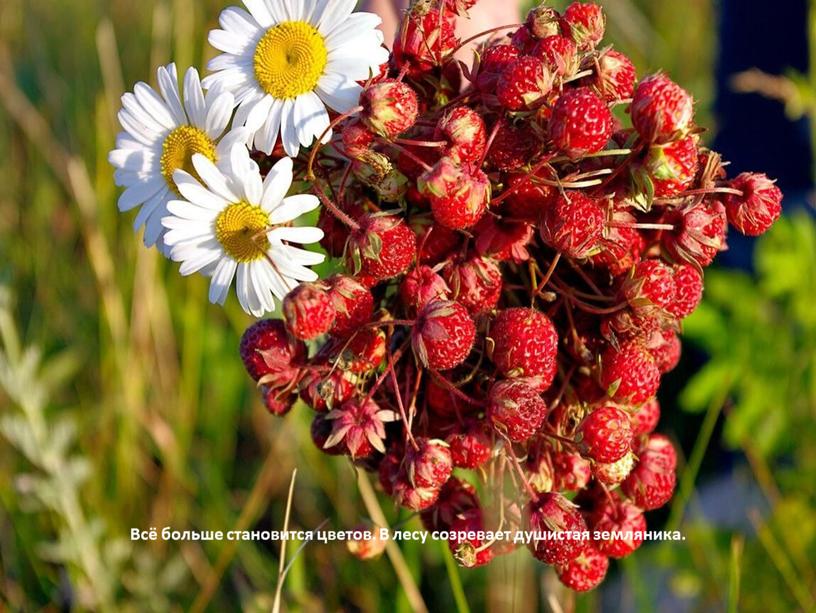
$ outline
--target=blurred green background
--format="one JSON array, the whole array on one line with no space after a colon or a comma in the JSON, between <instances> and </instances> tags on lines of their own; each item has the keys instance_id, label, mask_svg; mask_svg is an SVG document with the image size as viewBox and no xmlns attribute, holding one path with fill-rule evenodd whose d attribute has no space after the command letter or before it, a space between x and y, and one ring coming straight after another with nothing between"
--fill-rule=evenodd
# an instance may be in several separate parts
<instances>
[{"instance_id":1,"label":"blurred green background","mask_svg":"<svg viewBox=\"0 0 816 613\"><path fill-rule=\"evenodd\" d=\"M308 411L296 410L283 420L267 416L237 356L237 341L248 321L232 298L226 309L207 304L206 279L185 278L132 235L131 216L119 216L107 153L114 143L119 96L137 80L152 81L159 63L203 66L212 52L205 40L225 2L218 0L4 0L0 5L0 514L0 610L269 610L277 584L278 543L130 542L130 529L171 526L181 530L281 529L292 468L299 467L290 526L347 529L368 516L349 463L321 454L310 441ZM681 527L688 540L644 547L621 565L614 563L604 591L576 597L560 589L552 574L522 550L478 571L455 571L444 545L401 544L406 565L431 610L677 610L816 611L816 446L816 308L816 228L804 214L779 225L758 247L756 276L719 270L708 271L706 303L686 325L688 357L664 386L662 431L678 439L684 449L678 493L668 512L650 514L650 527ZM715 129L712 113L716 35L715 5L709 0L670 2L608 0L609 40L632 57L642 73L662 68L696 96L699 123ZM389 558L364 563L348 555L343 544L289 544L291 565L282 594L286 610L411 610ZM737 520L719 520L704 507L712 482L715 488L736 488L730 506L738 506ZM385 505L389 521L415 528L420 524ZM708 355L706 367L689 378Z\"/></svg>"}]
</instances>

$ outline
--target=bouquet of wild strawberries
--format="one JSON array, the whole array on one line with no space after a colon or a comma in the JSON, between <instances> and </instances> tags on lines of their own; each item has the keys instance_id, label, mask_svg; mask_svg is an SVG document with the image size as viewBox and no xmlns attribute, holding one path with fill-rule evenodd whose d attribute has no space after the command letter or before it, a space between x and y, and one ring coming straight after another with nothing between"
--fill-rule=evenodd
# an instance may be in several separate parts
<instances>
[{"instance_id":1,"label":"bouquet of wild strawberries","mask_svg":"<svg viewBox=\"0 0 816 613\"><path fill-rule=\"evenodd\" d=\"M701 301L704 269L725 246L727 224L752 237L766 231L781 212L782 193L765 175L745 173L728 180L720 156L701 144L691 96L662 73L638 79L631 60L602 43L606 19L596 4L575 2L561 14L543 4L530 12L524 24L485 32L471 68L453 58L462 45L453 24L476 0L416 0L408 11L387 61L371 15L354 13L346 0L336 11L318 2L301 17L267 2L246 2L250 12L227 8L209 41L225 53L211 62L206 95L190 95L206 118L199 128L168 69L159 69L163 100L190 121L158 132L155 157L170 192L152 229L147 187L127 198L123 209L141 202L146 235L188 272L201 271L212 277L210 299L222 303L234 276L242 306L256 316L274 308L273 296L282 297L283 320L263 319L251 326L240 341L241 356L272 414L284 415L300 397L314 412L311 437L320 449L378 474L382 490L400 506L420 513L425 527L445 533L457 562L472 568L510 551L520 539L573 590L589 590L603 580L610 558L624 558L640 546L647 528L644 513L667 504L675 488L675 450L667 437L656 433L660 377L679 362L681 322ZM123 185L143 158L120 152L138 148L125 116L126 133L111 156ZM345 272L320 280L309 268L323 256L291 245L317 241ZM122 112L159 111L139 85ZM318 229L294 223L320 202ZM286 197L294 178L304 181L310 193ZM533 538L496 538L521 532Z\"/></svg>"}]
</instances>

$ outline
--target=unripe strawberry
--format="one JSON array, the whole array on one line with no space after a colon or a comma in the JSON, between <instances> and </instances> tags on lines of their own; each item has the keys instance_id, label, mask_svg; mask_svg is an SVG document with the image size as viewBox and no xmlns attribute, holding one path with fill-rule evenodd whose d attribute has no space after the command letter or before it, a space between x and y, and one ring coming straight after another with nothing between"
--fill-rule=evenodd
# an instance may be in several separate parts
<instances>
[{"instance_id":1,"label":"unripe strawberry","mask_svg":"<svg viewBox=\"0 0 816 613\"><path fill-rule=\"evenodd\" d=\"M343 125L342 134L342 139L345 152L354 159L358 159L370 151L374 141L375 136L360 119L355 119Z\"/></svg>"},{"instance_id":2,"label":"unripe strawberry","mask_svg":"<svg viewBox=\"0 0 816 613\"><path fill-rule=\"evenodd\" d=\"M551 384L556 372L556 359L558 340L557 333L551 320L544 313L530 308L515 307L499 311L491 326L488 343L492 345L491 359L504 377L540 377L542 389L546 389Z\"/></svg>"},{"instance_id":3,"label":"unripe strawberry","mask_svg":"<svg viewBox=\"0 0 816 613\"><path fill-rule=\"evenodd\" d=\"M324 448L330 448L342 442L353 459L364 458L373 454L374 450L385 453L385 447L383 442L386 436L385 423L397 420L397 416L393 411L380 408L373 400L357 399L352 399L326 414L326 419L332 421L332 433L324 444Z\"/></svg>"},{"instance_id":4,"label":"unripe strawberry","mask_svg":"<svg viewBox=\"0 0 816 613\"><path fill-rule=\"evenodd\" d=\"M483 218L473 231L476 236L476 250L480 255L490 257L500 262L510 260L516 263L526 262L531 258L527 248L533 239L533 228L531 224L498 218L491 215Z\"/></svg>"},{"instance_id":5,"label":"unripe strawberry","mask_svg":"<svg viewBox=\"0 0 816 613\"><path fill-rule=\"evenodd\" d=\"M312 340L328 332L334 322L336 313L330 296L322 285L313 283L301 283L286 295L282 304L282 311L288 329L294 337L303 340Z\"/></svg>"},{"instance_id":6,"label":"unripe strawberry","mask_svg":"<svg viewBox=\"0 0 816 613\"><path fill-rule=\"evenodd\" d=\"M329 332L335 337L344 337L356 330L362 325L370 321L373 313L373 296L367 288L353 278L340 274L327 278L328 292L335 310L335 317L334 324Z\"/></svg>"},{"instance_id":7,"label":"unripe strawberry","mask_svg":"<svg viewBox=\"0 0 816 613\"><path fill-rule=\"evenodd\" d=\"M624 100L632 97L637 77L635 66L627 56L615 50L610 49L598 59L597 72L590 81L603 99L609 102Z\"/></svg>"},{"instance_id":8,"label":"unripe strawberry","mask_svg":"<svg viewBox=\"0 0 816 613\"><path fill-rule=\"evenodd\" d=\"M589 154L602 150L612 136L613 120L612 115L605 102L589 88L582 87L566 91L558 98L549 121L550 136L556 149L573 159L577 159Z\"/></svg>"},{"instance_id":9,"label":"unripe strawberry","mask_svg":"<svg viewBox=\"0 0 816 613\"><path fill-rule=\"evenodd\" d=\"M581 49L585 50L594 48L604 38L606 19L601 6L591 3L574 2L565 9L562 20L562 30L565 35L571 37Z\"/></svg>"},{"instance_id":10,"label":"unripe strawberry","mask_svg":"<svg viewBox=\"0 0 816 613\"><path fill-rule=\"evenodd\" d=\"M498 431L505 434L512 442L522 442L530 438L539 429L547 415L548 407L537 390L534 383L524 378L497 381L490 389L487 415Z\"/></svg>"},{"instance_id":11,"label":"unripe strawberry","mask_svg":"<svg viewBox=\"0 0 816 613\"><path fill-rule=\"evenodd\" d=\"M445 440L450 448L453 465L460 468L472 469L477 468L487 462L491 458L493 444L482 423L478 421L470 421L465 423L461 430L448 435Z\"/></svg>"},{"instance_id":12,"label":"unripe strawberry","mask_svg":"<svg viewBox=\"0 0 816 613\"><path fill-rule=\"evenodd\" d=\"M313 371L306 375L300 385L300 396L310 407L319 412L326 412L352 398L356 390L357 377L352 373L338 369L335 369L328 375Z\"/></svg>"},{"instance_id":13,"label":"unripe strawberry","mask_svg":"<svg viewBox=\"0 0 816 613\"><path fill-rule=\"evenodd\" d=\"M422 488L432 488L439 489L450 478L453 466L449 445L442 440L419 437L415 441L418 448L408 445L403 466L410 483L415 487Z\"/></svg>"},{"instance_id":14,"label":"unripe strawberry","mask_svg":"<svg viewBox=\"0 0 816 613\"><path fill-rule=\"evenodd\" d=\"M727 248L726 242L727 221L724 206L717 201L707 202L703 201L678 210L670 211L663 220L674 225L674 231L663 232L661 236L664 247L677 260L695 263L701 267L709 266L716 255Z\"/></svg>"},{"instance_id":15,"label":"unripe strawberry","mask_svg":"<svg viewBox=\"0 0 816 613\"><path fill-rule=\"evenodd\" d=\"M451 536L448 542L449 547L458 564L466 568L473 568L485 565L491 561L494 555L491 547L484 547L485 543L477 537L480 532L486 532L480 510L472 510L453 520L450 528Z\"/></svg>"},{"instance_id":16,"label":"unripe strawberry","mask_svg":"<svg viewBox=\"0 0 816 613\"><path fill-rule=\"evenodd\" d=\"M494 93L499 77L506 68L517 60L520 55L519 49L513 45L507 44L492 45L485 50L481 57L477 79L477 86L480 91Z\"/></svg>"},{"instance_id":17,"label":"unripe strawberry","mask_svg":"<svg viewBox=\"0 0 816 613\"><path fill-rule=\"evenodd\" d=\"M516 170L527 164L538 146L538 140L527 130L502 119L488 151L487 160L496 169L506 171Z\"/></svg>"},{"instance_id":18,"label":"unripe strawberry","mask_svg":"<svg viewBox=\"0 0 816 613\"><path fill-rule=\"evenodd\" d=\"M643 540L642 536L638 537L638 533L642 535L646 530L647 524L642 511L631 502L618 500L612 501L608 500L590 514L588 523L594 533L610 533L606 539L599 539L594 542L595 547L602 553L610 557L618 559L626 557L639 548Z\"/></svg>"},{"instance_id":19,"label":"unripe strawberry","mask_svg":"<svg viewBox=\"0 0 816 613\"><path fill-rule=\"evenodd\" d=\"M550 71L552 73L560 77L568 76L577 72L579 68L578 50L576 44L569 38L556 34L545 38L539 41L532 50L531 55L542 60Z\"/></svg>"},{"instance_id":20,"label":"unripe strawberry","mask_svg":"<svg viewBox=\"0 0 816 613\"><path fill-rule=\"evenodd\" d=\"M587 532L586 522L576 506L559 493L545 493L528 503L525 515L528 530L541 533L542 539L531 541L529 547L534 557L547 564L566 564L575 559L587 548L588 542L575 533Z\"/></svg>"},{"instance_id":21,"label":"unripe strawberry","mask_svg":"<svg viewBox=\"0 0 816 613\"><path fill-rule=\"evenodd\" d=\"M456 367L466 359L473 347L476 331L475 325L464 306L456 302L435 300L425 305L418 314L416 322L411 332L412 343L415 354L423 365L433 370L446 370Z\"/></svg>"},{"instance_id":22,"label":"unripe strawberry","mask_svg":"<svg viewBox=\"0 0 816 613\"><path fill-rule=\"evenodd\" d=\"M406 271L416 257L416 236L400 217L388 215L365 215L358 220L359 228L351 233L347 249L346 263L354 272L369 276L378 281L392 278Z\"/></svg>"},{"instance_id":23,"label":"unripe strawberry","mask_svg":"<svg viewBox=\"0 0 816 613\"><path fill-rule=\"evenodd\" d=\"M628 341L617 348L611 345L602 355L600 384L615 401L638 404L655 395L660 384L660 373L653 357L643 345L633 341Z\"/></svg>"},{"instance_id":24,"label":"unripe strawberry","mask_svg":"<svg viewBox=\"0 0 816 613\"><path fill-rule=\"evenodd\" d=\"M659 402L656 397L653 397L636 407L630 415L634 437L652 432L658 424L661 412Z\"/></svg>"},{"instance_id":25,"label":"unripe strawberry","mask_svg":"<svg viewBox=\"0 0 816 613\"><path fill-rule=\"evenodd\" d=\"M646 346L654 358L657 366L661 374L668 373L676 367L680 360L682 349L681 343L675 331L671 329L662 329L652 333L646 342Z\"/></svg>"},{"instance_id":26,"label":"unripe strawberry","mask_svg":"<svg viewBox=\"0 0 816 613\"><path fill-rule=\"evenodd\" d=\"M442 486L435 504L421 513L422 524L428 532L439 531L448 531L456 519L472 511L479 511L480 505L476 490L472 484L453 476Z\"/></svg>"},{"instance_id":27,"label":"unripe strawberry","mask_svg":"<svg viewBox=\"0 0 816 613\"><path fill-rule=\"evenodd\" d=\"M590 462L577 453L562 452L552 453L552 460L554 476L554 489L560 491L566 490L571 491L580 491L586 487L592 475L592 468Z\"/></svg>"},{"instance_id":28,"label":"unripe strawberry","mask_svg":"<svg viewBox=\"0 0 816 613\"><path fill-rule=\"evenodd\" d=\"M447 155L459 164L471 162L479 162L484 155L487 139L485 123L481 116L471 108L464 106L459 106L448 112L440 119L436 129L436 138L443 138L450 143Z\"/></svg>"},{"instance_id":29,"label":"unripe strawberry","mask_svg":"<svg viewBox=\"0 0 816 613\"><path fill-rule=\"evenodd\" d=\"M652 434L643 447L637 451L639 461L628 477L623 481L621 488L625 495L631 499L639 507L647 511L656 509L667 503L671 498L676 482L675 470L676 466L676 454L672 445L668 438L659 434Z\"/></svg>"},{"instance_id":30,"label":"unripe strawberry","mask_svg":"<svg viewBox=\"0 0 816 613\"><path fill-rule=\"evenodd\" d=\"M380 527L376 525L361 524L355 527L351 534L359 534L363 537L357 539L353 538L346 541L346 545L349 552L358 559L366 561L379 558L385 550L387 542L385 539L380 538ZM372 538L364 538L367 533Z\"/></svg>"},{"instance_id":31,"label":"unripe strawberry","mask_svg":"<svg viewBox=\"0 0 816 613\"><path fill-rule=\"evenodd\" d=\"M512 111L528 110L533 109L540 105L552 88L553 76L542 60L536 57L528 56L522 56L503 71L497 82L496 94L499 102L506 109Z\"/></svg>"},{"instance_id":32,"label":"unripe strawberry","mask_svg":"<svg viewBox=\"0 0 816 613\"><path fill-rule=\"evenodd\" d=\"M416 77L428 72L438 65L454 50L458 43L455 33L455 14L446 8L437 0L415 2L402 20L402 25L396 36L393 46L391 60L395 69L399 71L405 67L411 76Z\"/></svg>"},{"instance_id":33,"label":"unripe strawberry","mask_svg":"<svg viewBox=\"0 0 816 613\"><path fill-rule=\"evenodd\" d=\"M262 382L272 387L280 387L289 383L297 374L300 364L306 358L306 346L301 342L291 337L287 332L283 322L279 320L264 319L256 322L246 329L242 336L239 349L241 358L248 373L253 380Z\"/></svg>"},{"instance_id":34,"label":"unripe strawberry","mask_svg":"<svg viewBox=\"0 0 816 613\"><path fill-rule=\"evenodd\" d=\"M598 551L593 545L589 544L575 559L565 564L556 567L557 576L564 585L577 592L585 592L593 589L599 585L605 577L609 564L608 557Z\"/></svg>"},{"instance_id":35,"label":"unripe strawberry","mask_svg":"<svg viewBox=\"0 0 816 613\"><path fill-rule=\"evenodd\" d=\"M407 273L400 284L400 295L404 303L414 310L419 310L432 300L448 300L451 296L451 289L442 277L431 268L427 266L422 265L414 268Z\"/></svg>"},{"instance_id":36,"label":"unripe strawberry","mask_svg":"<svg viewBox=\"0 0 816 613\"><path fill-rule=\"evenodd\" d=\"M653 184L655 197L673 197L678 196L692 185L698 172L698 161L697 138L690 136L664 145L653 145L649 150L644 162L644 169Z\"/></svg>"},{"instance_id":37,"label":"unripe strawberry","mask_svg":"<svg viewBox=\"0 0 816 613\"><path fill-rule=\"evenodd\" d=\"M676 297L676 288L673 269L659 259L650 259L639 262L634 268L631 274L625 281L622 288L622 292L629 304L636 313L648 314L656 309L667 309L674 301Z\"/></svg>"},{"instance_id":38,"label":"unripe strawberry","mask_svg":"<svg viewBox=\"0 0 816 613\"><path fill-rule=\"evenodd\" d=\"M458 166L450 157L443 157L429 170L420 177L417 184L420 192L429 199L434 219L440 224L450 229L461 230L470 228L476 224L486 211L490 197L490 182L484 172L472 165Z\"/></svg>"},{"instance_id":39,"label":"unripe strawberry","mask_svg":"<svg viewBox=\"0 0 816 613\"><path fill-rule=\"evenodd\" d=\"M630 111L633 125L642 138L648 142L665 143L676 140L677 136L685 134L692 125L694 112L692 98L686 91L662 73L645 77L638 85L635 91Z\"/></svg>"},{"instance_id":40,"label":"unripe strawberry","mask_svg":"<svg viewBox=\"0 0 816 613\"><path fill-rule=\"evenodd\" d=\"M578 436L579 448L583 454L598 462L605 463L615 462L624 456L630 449L630 442L632 438L632 431L630 419L626 412L612 405L607 405L594 410L583 420L578 429Z\"/></svg>"},{"instance_id":41,"label":"unripe strawberry","mask_svg":"<svg viewBox=\"0 0 816 613\"><path fill-rule=\"evenodd\" d=\"M285 391L278 388L262 385L261 391L265 407L270 414L282 417L290 411L297 399L296 395Z\"/></svg>"},{"instance_id":42,"label":"unripe strawberry","mask_svg":"<svg viewBox=\"0 0 816 613\"><path fill-rule=\"evenodd\" d=\"M538 39L542 39L559 34L561 32L560 23L560 16L556 10L543 4L533 7L529 12L525 20L525 24L532 35Z\"/></svg>"},{"instance_id":43,"label":"unripe strawberry","mask_svg":"<svg viewBox=\"0 0 816 613\"><path fill-rule=\"evenodd\" d=\"M509 216L515 219L531 222L537 222L545 209L553 204L559 194L557 187L543 183L540 179L552 180L553 176L549 170L541 169L534 175L522 173L514 173L507 176L507 190L511 191L504 201L503 207Z\"/></svg>"},{"instance_id":44,"label":"unripe strawberry","mask_svg":"<svg viewBox=\"0 0 816 613\"><path fill-rule=\"evenodd\" d=\"M741 196L729 193L724 196L724 204L729 222L743 234L750 236L757 236L765 233L779 217L782 211L781 203L783 195L780 189L765 174L753 173L742 173L730 182L729 188L743 192Z\"/></svg>"},{"instance_id":45,"label":"unripe strawberry","mask_svg":"<svg viewBox=\"0 0 816 613\"><path fill-rule=\"evenodd\" d=\"M363 90L360 97L360 104L363 108L360 116L363 122L373 131L388 139L395 138L412 127L416 120L418 113L418 99L415 91L404 82L393 79L388 79L374 84Z\"/></svg>"},{"instance_id":46,"label":"unripe strawberry","mask_svg":"<svg viewBox=\"0 0 816 613\"><path fill-rule=\"evenodd\" d=\"M595 463L592 467L592 471L597 481L611 487L619 484L628 477L637 462L637 458L633 452L629 451L623 457L616 461L611 463Z\"/></svg>"},{"instance_id":47,"label":"unripe strawberry","mask_svg":"<svg viewBox=\"0 0 816 613\"><path fill-rule=\"evenodd\" d=\"M498 264L492 259L475 255L463 261L452 263L442 271L454 299L466 307L471 314L476 315L495 308L501 295L502 289L502 275Z\"/></svg>"},{"instance_id":48,"label":"unripe strawberry","mask_svg":"<svg viewBox=\"0 0 816 613\"><path fill-rule=\"evenodd\" d=\"M597 201L576 190L562 193L552 205L544 210L539 228L541 238L555 249L572 258L581 259L588 257L598 250L605 223L605 213Z\"/></svg>"},{"instance_id":49,"label":"unripe strawberry","mask_svg":"<svg viewBox=\"0 0 816 613\"><path fill-rule=\"evenodd\" d=\"M679 319L685 318L695 310L701 301L703 292L703 280L702 276L695 267L689 264L680 264L675 267L674 272L674 278L676 289L675 300L666 308L670 313Z\"/></svg>"}]
</instances>

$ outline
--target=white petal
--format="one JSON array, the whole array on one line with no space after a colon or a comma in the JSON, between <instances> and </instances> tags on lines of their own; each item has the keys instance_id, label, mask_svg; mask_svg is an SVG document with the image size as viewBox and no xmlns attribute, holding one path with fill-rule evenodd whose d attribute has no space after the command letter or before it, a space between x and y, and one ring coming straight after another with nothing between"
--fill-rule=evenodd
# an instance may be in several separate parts
<instances>
[{"instance_id":1,"label":"white petal","mask_svg":"<svg viewBox=\"0 0 816 613\"><path fill-rule=\"evenodd\" d=\"M295 220L302 215L313 210L319 206L319 201L316 196L309 194L300 194L285 198L279 206L273 210L270 216L270 223L275 224L280 224Z\"/></svg>"},{"instance_id":2,"label":"white petal","mask_svg":"<svg viewBox=\"0 0 816 613\"><path fill-rule=\"evenodd\" d=\"M266 95L254 105L249 112L243 125L253 132L259 130L266 120L273 103L273 97Z\"/></svg>"},{"instance_id":3,"label":"white petal","mask_svg":"<svg viewBox=\"0 0 816 613\"><path fill-rule=\"evenodd\" d=\"M336 73L328 73L323 75L317 85L316 92L324 103L334 110L341 113L347 112L359 104L359 98L363 88L355 82L350 80L343 76Z\"/></svg>"},{"instance_id":4,"label":"white petal","mask_svg":"<svg viewBox=\"0 0 816 613\"><path fill-rule=\"evenodd\" d=\"M265 29L269 28L273 23L273 19L264 0L243 0L244 5L245 5L258 24Z\"/></svg>"},{"instance_id":5,"label":"white petal","mask_svg":"<svg viewBox=\"0 0 816 613\"><path fill-rule=\"evenodd\" d=\"M172 129L175 125L172 115L162 99L150 86L142 82L138 82L134 87L134 94L139 103L150 115L154 119L167 129Z\"/></svg>"},{"instance_id":6,"label":"white petal","mask_svg":"<svg viewBox=\"0 0 816 613\"><path fill-rule=\"evenodd\" d=\"M267 235L271 241L283 240L301 244L309 244L319 242L323 237L323 231L315 227L279 227L270 231Z\"/></svg>"},{"instance_id":7,"label":"white petal","mask_svg":"<svg viewBox=\"0 0 816 613\"><path fill-rule=\"evenodd\" d=\"M288 258L292 261L305 266L313 266L321 263L326 260L326 255L320 252L310 251L289 245L282 245L286 252Z\"/></svg>"},{"instance_id":8,"label":"white petal","mask_svg":"<svg viewBox=\"0 0 816 613\"><path fill-rule=\"evenodd\" d=\"M283 276L298 280L311 282L318 279L318 275L312 270L296 263L290 260L281 249L272 249L270 255L277 269Z\"/></svg>"},{"instance_id":9,"label":"white petal","mask_svg":"<svg viewBox=\"0 0 816 613\"><path fill-rule=\"evenodd\" d=\"M234 98L232 94L227 92L223 92L213 101L207 112L205 126L205 130L210 137L214 139L218 138L224 131L231 117L234 106Z\"/></svg>"},{"instance_id":10,"label":"white petal","mask_svg":"<svg viewBox=\"0 0 816 613\"><path fill-rule=\"evenodd\" d=\"M154 118L151 112L143 107L134 94L128 92L123 95L121 99L122 105L124 109L132 118L137 125L141 125L148 129L153 133L161 133L165 132L169 129Z\"/></svg>"},{"instance_id":11,"label":"white petal","mask_svg":"<svg viewBox=\"0 0 816 613\"><path fill-rule=\"evenodd\" d=\"M229 7L221 12L219 16L219 23L223 29L245 38L251 38L260 34L260 28L256 20L245 10L237 7Z\"/></svg>"},{"instance_id":12,"label":"white petal","mask_svg":"<svg viewBox=\"0 0 816 613\"><path fill-rule=\"evenodd\" d=\"M211 303L223 305L228 294L238 264L231 257L223 257L218 263L212 275L209 291L209 299Z\"/></svg>"},{"instance_id":13,"label":"white petal","mask_svg":"<svg viewBox=\"0 0 816 613\"><path fill-rule=\"evenodd\" d=\"M240 56L249 52L255 43L252 38L221 29L210 30L208 40L211 45L217 49L233 55Z\"/></svg>"},{"instance_id":14,"label":"white petal","mask_svg":"<svg viewBox=\"0 0 816 613\"><path fill-rule=\"evenodd\" d=\"M330 123L328 114L322 102L316 94L311 91L298 97L295 102L294 107L294 112L295 124L297 127L299 143L305 147L311 145L313 141L321 136Z\"/></svg>"},{"instance_id":15,"label":"white petal","mask_svg":"<svg viewBox=\"0 0 816 613\"><path fill-rule=\"evenodd\" d=\"M200 249L194 258L185 260L180 267L179 273L184 276L197 272L210 265L221 257L222 253L221 248L211 248L207 249Z\"/></svg>"},{"instance_id":16,"label":"white petal","mask_svg":"<svg viewBox=\"0 0 816 613\"><path fill-rule=\"evenodd\" d=\"M184 101L186 110L192 124L199 127L204 127L206 120L206 107L201 83L198 72L195 68L191 67L186 71L184 82Z\"/></svg>"},{"instance_id":17,"label":"white petal","mask_svg":"<svg viewBox=\"0 0 816 613\"><path fill-rule=\"evenodd\" d=\"M202 186L192 175L183 170L176 170L173 175L174 181L179 191L185 198L191 202L213 210L223 210L229 203L227 200Z\"/></svg>"},{"instance_id":18,"label":"white petal","mask_svg":"<svg viewBox=\"0 0 816 613\"><path fill-rule=\"evenodd\" d=\"M296 122L294 115L294 109L293 100L287 99L283 104L281 120L281 139L285 152L291 157L297 157L299 150L299 143Z\"/></svg>"},{"instance_id":19,"label":"white petal","mask_svg":"<svg viewBox=\"0 0 816 613\"><path fill-rule=\"evenodd\" d=\"M360 36L361 33L375 29L383 22L380 16L372 13L360 12L356 12L349 16L346 20L332 28L331 31L324 34L327 47L332 49L345 42L351 41Z\"/></svg>"},{"instance_id":20,"label":"white petal","mask_svg":"<svg viewBox=\"0 0 816 613\"><path fill-rule=\"evenodd\" d=\"M356 0L332 0L325 5L322 15L319 16L318 29L324 36L330 34L332 30L348 18L351 14L356 4Z\"/></svg>"},{"instance_id":21,"label":"white petal","mask_svg":"<svg viewBox=\"0 0 816 613\"><path fill-rule=\"evenodd\" d=\"M236 202L241 199L231 190L225 177L215 164L206 157L200 154L194 154L192 158L192 162L196 171L209 189L229 202Z\"/></svg>"},{"instance_id":22,"label":"white petal","mask_svg":"<svg viewBox=\"0 0 816 613\"><path fill-rule=\"evenodd\" d=\"M285 157L277 162L268 173L264 181L263 194L261 205L264 210L270 212L282 202L291 185L293 178L293 162L291 158Z\"/></svg>"},{"instance_id":23,"label":"white petal","mask_svg":"<svg viewBox=\"0 0 816 613\"><path fill-rule=\"evenodd\" d=\"M154 177L148 181L134 184L126 189L121 195L118 201L118 207L121 212L129 210L140 204L144 203L157 193L160 189L166 185L163 177Z\"/></svg>"},{"instance_id":24,"label":"white petal","mask_svg":"<svg viewBox=\"0 0 816 613\"><path fill-rule=\"evenodd\" d=\"M240 263L237 269L237 286L236 288L239 302L244 311L252 315L259 316L260 305L258 300L254 293L249 273L249 269L246 264Z\"/></svg>"},{"instance_id":25,"label":"white petal","mask_svg":"<svg viewBox=\"0 0 816 613\"><path fill-rule=\"evenodd\" d=\"M161 93L174 117L177 125L182 125L188 123L188 120L182 105L178 89L178 79L175 64L172 63L167 66L160 66L157 71L157 77L158 83Z\"/></svg>"},{"instance_id":26,"label":"white petal","mask_svg":"<svg viewBox=\"0 0 816 613\"><path fill-rule=\"evenodd\" d=\"M256 148L266 153L271 153L274 148L278 138L280 127L282 108L282 101L273 99L272 105L267 114L266 120L261 128L256 133L254 139L254 144Z\"/></svg>"}]
</instances>

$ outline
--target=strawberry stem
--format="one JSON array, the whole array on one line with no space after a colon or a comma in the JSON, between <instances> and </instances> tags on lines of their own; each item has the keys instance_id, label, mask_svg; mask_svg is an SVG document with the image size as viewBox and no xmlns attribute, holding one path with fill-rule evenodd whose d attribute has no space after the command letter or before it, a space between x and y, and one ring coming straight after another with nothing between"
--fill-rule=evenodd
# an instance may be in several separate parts
<instances>
[{"instance_id":1,"label":"strawberry stem","mask_svg":"<svg viewBox=\"0 0 816 613\"><path fill-rule=\"evenodd\" d=\"M517 23L515 24L511 24L495 27L478 33L460 42L458 46L451 51L446 58L446 62L453 58L456 53L470 43L485 35L506 29L517 28L522 26L525 24Z\"/></svg>"},{"instance_id":2,"label":"strawberry stem","mask_svg":"<svg viewBox=\"0 0 816 613\"><path fill-rule=\"evenodd\" d=\"M426 172L432 170L432 167L408 149L402 146L395 142L384 140L386 139L377 139L382 143L391 147L404 154L417 164L421 166Z\"/></svg>"},{"instance_id":3,"label":"strawberry stem","mask_svg":"<svg viewBox=\"0 0 816 613\"><path fill-rule=\"evenodd\" d=\"M305 179L309 181L315 181L315 176L313 170L314 162L318 152L322 147L324 138L333 128L346 119L363 110L363 106L357 106L340 115L330 122L317 139L313 146L308 159Z\"/></svg>"},{"instance_id":4,"label":"strawberry stem","mask_svg":"<svg viewBox=\"0 0 816 613\"><path fill-rule=\"evenodd\" d=\"M312 190L322 203L337 219L350 228L355 231L359 230L360 226L357 222L344 212L328 198L322 190L318 187L316 183L312 183Z\"/></svg>"}]
</instances>

